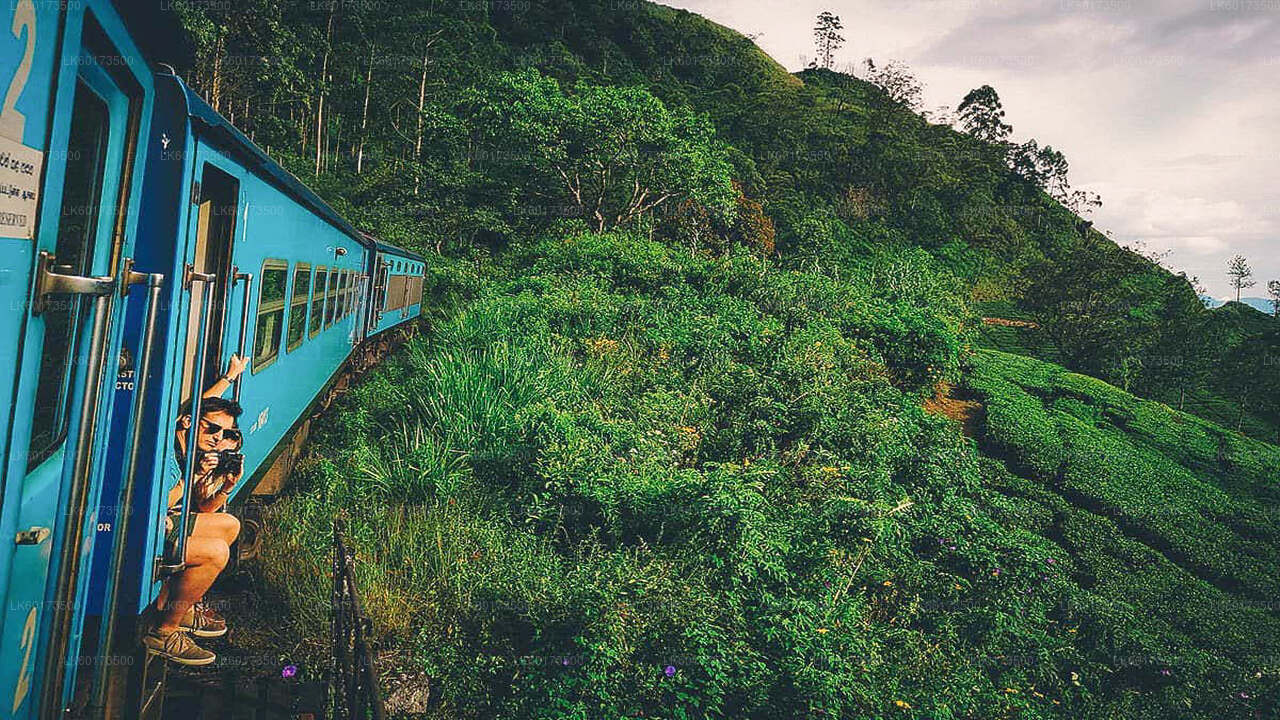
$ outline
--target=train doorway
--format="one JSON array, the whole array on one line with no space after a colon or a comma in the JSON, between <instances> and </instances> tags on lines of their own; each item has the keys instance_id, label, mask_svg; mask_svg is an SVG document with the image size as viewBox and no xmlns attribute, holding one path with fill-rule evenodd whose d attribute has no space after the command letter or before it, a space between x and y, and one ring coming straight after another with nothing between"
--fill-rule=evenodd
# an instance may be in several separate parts
<instances>
[{"instance_id":1,"label":"train doorway","mask_svg":"<svg viewBox=\"0 0 1280 720\"><path fill-rule=\"evenodd\" d=\"M200 316L204 305L204 292L214 292L208 327L203 376L198 384L203 391L226 370L221 365L227 328L228 310L233 282L232 256L239 209L239 182L234 177L205 162L200 175L196 233L193 264L195 272L215 275L214 283L192 283L186 330L185 353L181 396L183 403L191 398L194 368L203 324Z\"/></svg>"}]
</instances>

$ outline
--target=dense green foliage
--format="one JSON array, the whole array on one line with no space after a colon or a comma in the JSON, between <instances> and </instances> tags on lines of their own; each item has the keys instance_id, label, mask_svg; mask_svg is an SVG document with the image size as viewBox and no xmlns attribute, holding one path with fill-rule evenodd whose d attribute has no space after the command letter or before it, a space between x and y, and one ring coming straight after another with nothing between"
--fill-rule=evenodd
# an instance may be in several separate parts
<instances>
[{"instance_id":1,"label":"dense green foliage","mask_svg":"<svg viewBox=\"0 0 1280 720\"><path fill-rule=\"evenodd\" d=\"M583 234L538 243L496 267L445 264L435 272L437 294L461 298L461 307L345 399L293 493L274 509L265 575L285 595L299 633L323 644L325 537L336 507L349 512L368 604L396 670L433 689L427 712L443 717L859 717L894 714L923 717L1225 717L1274 712L1280 623L1273 613L1277 449L1032 359L981 352L961 374L962 317L940 312L936 287L945 274L928 259L873 255L833 276L785 269L741 251L722 258L690 257L636 236ZM984 460L948 421L921 412L920 398L949 376L985 402Z\"/></svg>"},{"instance_id":2,"label":"dense green foliage","mask_svg":"<svg viewBox=\"0 0 1280 720\"><path fill-rule=\"evenodd\" d=\"M995 90L984 85L958 101L963 132L924 120L873 72L864 80L821 68L790 75L745 37L690 13L645 2L604 3L582 0L522 2L400 3L291 1L224 4L174 1L197 46L188 74L195 86L301 176L310 177L355 220L388 240L462 255L538 234L571 218L598 229L651 228L699 250L729 203L727 173L776 229L776 246L787 262L812 265L830 259L828 238L884 245L907 243L932 250L973 288L975 300L1006 299L1033 312L1051 343L1050 358L1144 395L1185 404L1186 395L1223 397L1237 411L1233 424L1270 440L1280 435L1280 386L1275 382L1240 384L1239 379L1280 375L1262 372L1280 352L1277 329L1220 342L1224 329L1200 304L1192 280L1166 271L1139 253L1121 249L1062 205L1083 211L1090 205L1067 187L1065 155L1045 144L1009 145L1008 124Z\"/></svg>"},{"instance_id":3,"label":"dense green foliage","mask_svg":"<svg viewBox=\"0 0 1280 720\"><path fill-rule=\"evenodd\" d=\"M1265 717L1277 715L1278 449L1128 392L1138 392L1272 440L1277 424L1277 322L1230 307L1206 312L1190 281L1112 243L1066 208L1066 157L1045 145L1006 146L1007 124L991 87L972 92L962 111L973 135L927 121L884 87L823 68L790 75L745 38L691 14L643 2L434 3L250 2L237 5L174 2L198 46L189 77L213 102L355 222L386 239L429 252L430 330L343 399L288 496L274 506L261 573L289 610L288 625L319 658L325 652L327 536L335 513L349 514L361 583L388 671L419 692L393 696L396 709L441 718L802 717ZM974 443L921 405L974 402ZM1067 368L974 347L985 344L1061 361ZM981 316L1025 321L1023 326L982 324Z\"/></svg>"}]
</instances>

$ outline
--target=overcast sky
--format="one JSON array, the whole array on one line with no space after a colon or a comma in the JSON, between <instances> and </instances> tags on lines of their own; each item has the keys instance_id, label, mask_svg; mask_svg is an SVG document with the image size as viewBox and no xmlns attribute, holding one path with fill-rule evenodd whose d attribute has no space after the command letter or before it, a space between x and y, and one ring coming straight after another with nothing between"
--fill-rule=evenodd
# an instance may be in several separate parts
<instances>
[{"instance_id":1,"label":"overcast sky","mask_svg":"<svg viewBox=\"0 0 1280 720\"><path fill-rule=\"evenodd\" d=\"M1073 186L1101 194L1104 204L1091 218L1121 244L1141 242L1154 251L1169 251L1165 265L1199 277L1212 296L1230 295L1224 271L1227 258L1238 252L1250 260L1259 284L1244 294L1266 296L1266 280L1280 278L1280 0L662 0L664 4L685 8L746 34L761 33L758 44L791 71L800 69L814 56L812 31L816 15L826 9L842 17L846 42L837 57L840 70L866 58L905 61L925 86L925 107L956 106L969 89L990 83L1001 96L1017 142L1033 137L1066 153Z\"/></svg>"}]
</instances>

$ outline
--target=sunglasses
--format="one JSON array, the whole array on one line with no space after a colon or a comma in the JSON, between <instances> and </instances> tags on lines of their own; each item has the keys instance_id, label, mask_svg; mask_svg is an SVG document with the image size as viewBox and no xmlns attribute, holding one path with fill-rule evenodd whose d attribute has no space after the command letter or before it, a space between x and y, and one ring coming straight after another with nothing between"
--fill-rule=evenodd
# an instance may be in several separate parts
<instances>
[{"instance_id":1,"label":"sunglasses","mask_svg":"<svg viewBox=\"0 0 1280 720\"><path fill-rule=\"evenodd\" d=\"M200 422L205 425L209 435L219 435L228 440L235 442L239 442L242 438L241 432L237 429L233 427L224 427L202 418Z\"/></svg>"}]
</instances>

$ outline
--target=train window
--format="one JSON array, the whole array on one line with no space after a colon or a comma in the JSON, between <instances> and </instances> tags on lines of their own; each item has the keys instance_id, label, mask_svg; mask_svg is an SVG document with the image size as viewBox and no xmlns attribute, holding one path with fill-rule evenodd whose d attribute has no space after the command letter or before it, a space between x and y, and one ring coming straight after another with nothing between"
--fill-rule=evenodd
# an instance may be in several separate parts
<instances>
[{"instance_id":1,"label":"train window","mask_svg":"<svg viewBox=\"0 0 1280 720\"><path fill-rule=\"evenodd\" d=\"M347 316L351 315L355 307L356 295L358 283L358 276L353 270L349 275L348 292L347 296L346 311Z\"/></svg>"},{"instance_id":2,"label":"train window","mask_svg":"<svg viewBox=\"0 0 1280 720\"><path fill-rule=\"evenodd\" d=\"M334 306L332 317L332 321L337 321L342 317L343 309L343 297L345 292L346 280L346 271L339 269L333 298Z\"/></svg>"},{"instance_id":3,"label":"train window","mask_svg":"<svg viewBox=\"0 0 1280 720\"><path fill-rule=\"evenodd\" d=\"M349 305L350 277L350 271L343 270L342 279L340 285L340 294L338 317L340 319L347 317Z\"/></svg>"},{"instance_id":4,"label":"train window","mask_svg":"<svg viewBox=\"0 0 1280 720\"><path fill-rule=\"evenodd\" d=\"M386 309L389 311L399 310L405 306L406 302L406 293L408 276L404 275L394 275L389 279L388 286Z\"/></svg>"},{"instance_id":5,"label":"train window","mask_svg":"<svg viewBox=\"0 0 1280 720\"><path fill-rule=\"evenodd\" d=\"M302 344L306 329L309 293L311 288L311 266L307 263L297 263L293 275L293 285L289 313L286 351L290 352Z\"/></svg>"},{"instance_id":6,"label":"train window","mask_svg":"<svg viewBox=\"0 0 1280 720\"><path fill-rule=\"evenodd\" d=\"M421 303L422 292L423 288L423 278L419 276L420 277L414 277L411 282L411 288L409 302L410 305L417 305Z\"/></svg>"},{"instance_id":7,"label":"train window","mask_svg":"<svg viewBox=\"0 0 1280 720\"><path fill-rule=\"evenodd\" d=\"M288 262L270 259L265 261L263 266L254 342L253 369L255 373L272 364L278 357L284 321Z\"/></svg>"},{"instance_id":8,"label":"train window","mask_svg":"<svg viewBox=\"0 0 1280 720\"><path fill-rule=\"evenodd\" d=\"M330 270L324 317L324 324L326 328L332 325L335 318L337 302L338 287L341 277L341 271L335 268Z\"/></svg>"},{"instance_id":9,"label":"train window","mask_svg":"<svg viewBox=\"0 0 1280 720\"><path fill-rule=\"evenodd\" d=\"M309 327L310 327L309 336L314 338L322 328L324 301L328 279L328 271L326 267L320 265L316 270L311 295L311 301Z\"/></svg>"},{"instance_id":10,"label":"train window","mask_svg":"<svg viewBox=\"0 0 1280 720\"><path fill-rule=\"evenodd\" d=\"M72 266L71 274L87 275L92 259L92 245L97 229L97 208L101 200L109 117L107 105L84 84L78 84L75 92L68 143L67 165L55 253L58 264ZM81 301L75 296L60 296L46 309L44 342L35 400L27 469L33 469L51 456L61 444L66 434L69 410L71 377L75 369L77 319L81 314Z\"/></svg>"}]
</instances>

